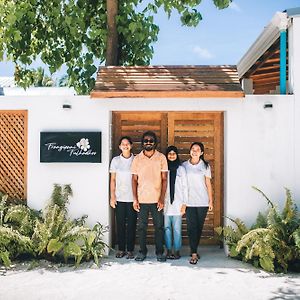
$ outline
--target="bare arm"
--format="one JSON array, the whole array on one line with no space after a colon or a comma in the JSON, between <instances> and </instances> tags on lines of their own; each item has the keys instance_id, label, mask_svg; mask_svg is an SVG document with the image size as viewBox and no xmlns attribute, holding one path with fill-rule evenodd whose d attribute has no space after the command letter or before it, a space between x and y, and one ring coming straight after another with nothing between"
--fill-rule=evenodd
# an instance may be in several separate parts
<instances>
[{"instance_id":1,"label":"bare arm","mask_svg":"<svg viewBox=\"0 0 300 300\"><path fill-rule=\"evenodd\" d=\"M132 183L133 199L133 207L135 211L139 212L140 208L137 194L138 180L138 175L134 174L132 176Z\"/></svg>"},{"instance_id":2,"label":"bare arm","mask_svg":"<svg viewBox=\"0 0 300 300\"><path fill-rule=\"evenodd\" d=\"M113 208L115 208L117 203L116 198L115 192L116 188L116 173L111 173L110 182L110 206Z\"/></svg>"},{"instance_id":3,"label":"bare arm","mask_svg":"<svg viewBox=\"0 0 300 300\"><path fill-rule=\"evenodd\" d=\"M212 190L211 179L209 177L205 177L205 183L207 188L209 200L209 211L212 211L213 209L213 199Z\"/></svg>"},{"instance_id":4,"label":"bare arm","mask_svg":"<svg viewBox=\"0 0 300 300\"><path fill-rule=\"evenodd\" d=\"M182 203L180 211L181 216L183 216L186 212L186 205L188 201L188 184L186 171L184 167L181 168L182 172L181 180L182 188Z\"/></svg>"},{"instance_id":5,"label":"bare arm","mask_svg":"<svg viewBox=\"0 0 300 300\"><path fill-rule=\"evenodd\" d=\"M165 192L166 194L167 184L167 172L161 172L161 191L157 206L159 212L161 210L164 208Z\"/></svg>"}]
</instances>

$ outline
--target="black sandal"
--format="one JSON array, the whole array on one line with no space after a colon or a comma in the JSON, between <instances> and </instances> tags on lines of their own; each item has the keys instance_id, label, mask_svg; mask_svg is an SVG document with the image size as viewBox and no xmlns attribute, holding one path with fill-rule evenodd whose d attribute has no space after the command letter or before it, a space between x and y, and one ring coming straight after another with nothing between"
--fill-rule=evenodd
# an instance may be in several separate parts
<instances>
[{"instance_id":1,"label":"black sandal","mask_svg":"<svg viewBox=\"0 0 300 300\"><path fill-rule=\"evenodd\" d=\"M166 255L166 259L175 259L175 257L173 253L169 250L168 250Z\"/></svg>"},{"instance_id":2,"label":"black sandal","mask_svg":"<svg viewBox=\"0 0 300 300\"><path fill-rule=\"evenodd\" d=\"M182 258L181 257L180 252L179 251L175 251L175 252L174 256L173 256L175 260Z\"/></svg>"},{"instance_id":3,"label":"black sandal","mask_svg":"<svg viewBox=\"0 0 300 300\"><path fill-rule=\"evenodd\" d=\"M117 258L121 258L125 256L126 254L126 252L124 251L120 251L118 252L117 252L115 257Z\"/></svg>"},{"instance_id":4,"label":"black sandal","mask_svg":"<svg viewBox=\"0 0 300 300\"><path fill-rule=\"evenodd\" d=\"M134 259L134 257L133 252L129 251L127 253L126 259Z\"/></svg>"}]
</instances>

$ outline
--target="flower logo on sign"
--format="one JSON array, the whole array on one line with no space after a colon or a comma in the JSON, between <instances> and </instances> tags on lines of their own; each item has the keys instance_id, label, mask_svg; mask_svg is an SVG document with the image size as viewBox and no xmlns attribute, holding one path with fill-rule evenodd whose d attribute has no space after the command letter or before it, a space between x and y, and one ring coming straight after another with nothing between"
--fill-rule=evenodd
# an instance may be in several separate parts
<instances>
[{"instance_id":1,"label":"flower logo on sign","mask_svg":"<svg viewBox=\"0 0 300 300\"><path fill-rule=\"evenodd\" d=\"M76 143L77 147L84 151L88 151L86 150L90 149L89 140L85 138L83 138L78 142Z\"/></svg>"}]
</instances>

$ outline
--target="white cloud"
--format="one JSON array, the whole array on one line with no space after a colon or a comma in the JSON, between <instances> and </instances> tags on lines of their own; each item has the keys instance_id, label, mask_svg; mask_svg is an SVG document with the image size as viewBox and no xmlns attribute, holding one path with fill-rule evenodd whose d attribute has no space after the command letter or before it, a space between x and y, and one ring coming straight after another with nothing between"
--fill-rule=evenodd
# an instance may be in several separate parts
<instances>
[{"instance_id":1,"label":"white cloud","mask_svg":"<svg viewBox=\"0 0 300 300\"><path fill-rule=\"evenodd\" d=\"M198 46L194 46L192 51L199 57L205 59L210 59L214 57L214 56L208 49L202 48Z\"/></svg>"},{"instance_id":2,"label":"white cloud","mask_svg":"<svg viewBox=\"0 0 300 300\"><path fill-rule=\"evenodd\" d=\"M239 5L234 2L231 2L230 6L229 4L229 9L230 7L233 11L234 10L238 12L241 12L241 7L240 9Z\"/></svg>"}]
</instances>

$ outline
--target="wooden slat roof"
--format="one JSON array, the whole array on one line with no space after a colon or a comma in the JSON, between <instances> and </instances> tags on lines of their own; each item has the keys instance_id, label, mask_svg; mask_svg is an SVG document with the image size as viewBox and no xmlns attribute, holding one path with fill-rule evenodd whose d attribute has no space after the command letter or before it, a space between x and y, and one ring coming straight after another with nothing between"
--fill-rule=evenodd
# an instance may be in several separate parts
<instances>
[{"instance_id":1,"label":"wooden slat roof","mask_svg":"<svg viewBox=\"0 0 300 300\"><path fill-rule=\"evenodd\" d=\"M100 67L97 76L95 88L91 93L91 98L138 97L182 97L186 98L193 97L245 97L241 87L238 76L236 66L225 65L223 66L120 66L116 66Z\"/></svg>"},{"instance_id":2,"label":"wooden slat roof","mask_svg":"<svg viewBox=\"0 0 300 300\"><path fill-rule=\"evenodd\" d=\"M277 39L265 53L260 57L257 60L241 78L248 78L253 80L253 94L268 94L276 90L280 83L280 48L279 39ZM287 54L286 52L287 62L286 79L288 82L288 42L287 45Z\"/></svg>"}]
</instances>

